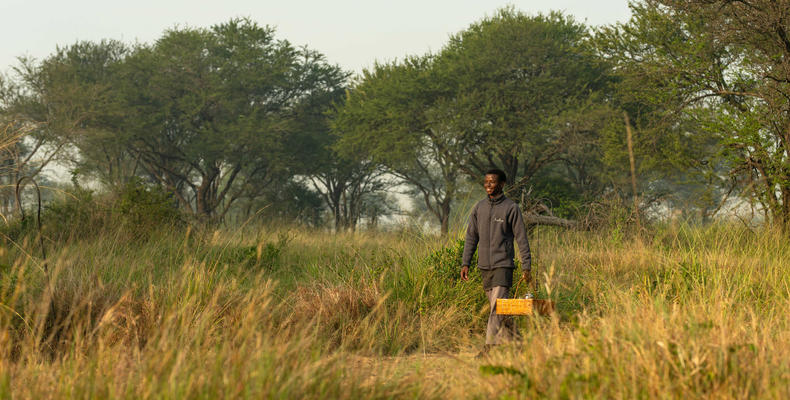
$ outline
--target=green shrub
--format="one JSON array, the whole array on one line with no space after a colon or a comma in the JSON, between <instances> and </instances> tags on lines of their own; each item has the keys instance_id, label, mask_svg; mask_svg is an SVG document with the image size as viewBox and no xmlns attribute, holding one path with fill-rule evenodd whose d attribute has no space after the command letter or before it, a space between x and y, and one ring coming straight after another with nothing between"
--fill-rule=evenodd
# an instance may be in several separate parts
<instances>
[{"instance_id":1,"label":"green shrub","mask_svg":"<svg viewBox=\"0 0 790 400\"><path fill-rule=\"evenodd\" d=\"M114 202L113 214L126 224L138 232L143 232L159 226L175 224L182 221L182 215L171 195L158 186L149 187L145 185L138 179L133 179L121 188Z\"/></svg>"},{"instance_id":2,"label":"green shrub","mask_svg":"<svg viewBox=\"0 0 790 400\"><path fill-rule=\"evenodd\" d=\"M41 233L50 240L58 241L68 237L83 237L98 226L102 225L104 218L100 210L99 205L91 191L78 188L77 188L62 199L42 205L41 220L42 224ZM6 238L15 241L19 241L28 236L34 236L38 234L37 211L35 205L25 210L25 219L16 219L2 227L2 232Z\"/></svg>"},{"instance_id":3,"label":"green shrub","mask_svg":"<svg viewBox=\"0 0 790 400\"><path fill-rule=\"evenodd\" d=\"M423 265L431 271L434 279L438 279L444 282L455 283L460 277L460 270L462 262L464 243L464 239L458 239L454 244L437 250L427 256L423 261ZM477 262L477 256L476 252L473 258L472 266L476 266Z\"/></svg>"},{"instance_id":4,"label":"green shrub","mask_svg":"<svg viewBox=\"0 0 790 400\"><path fill-rule=\"evenodd\" d=\"M98 195L90 190L79 187L75 187L62 198L43 205L41 216L42 227L41 232L48 241L61 242L67 240L78 240L94 237L110 229L114 230L118 228L131 237L127 239L138 239L161 227L181 224L183 220L182 215L171 196L158 187L147 187L141 180L132 180L117 191ZM26 210L25 220L18 219L2 228L2 233L12 240L17 241L27 236L34 236L38 234L35 209Z\"/></svg>"},{"instance_id":5,"label":"green shrub","mask_svg":"<svg viewBox=\"0 0 790 400\"><path fill-rule=\"evenodd\" d=\"M455 243L437 250L431 253L421 261L421 269L428 272L423 283L426 287L426 292L421 294L419 298L415 296L411 301L419 301L422 307L447 307L451 304L465 311L467 319L480 320L475 314L487 301L483 292L481 277L477 267L477 253L473 255L468 281L460 281L460 272L462 261L465 240L459 239ZM419 281L416 286L422 286Z\"/></svg>"},{"instance_id":6,"label":"green shrub","mask_svg":"<svg viewBox=\"0 0 790 400\"><path fill-rule=\"evenodd\" d=\"M262 241L256 246L210 246L206 252L205 260L213 265L228 265L250 269L266 269L271 270L276 269L279 265L282 252L291 238L285 233L281 233L275 242L268 242Z\"/></svg>"}]
</instances>

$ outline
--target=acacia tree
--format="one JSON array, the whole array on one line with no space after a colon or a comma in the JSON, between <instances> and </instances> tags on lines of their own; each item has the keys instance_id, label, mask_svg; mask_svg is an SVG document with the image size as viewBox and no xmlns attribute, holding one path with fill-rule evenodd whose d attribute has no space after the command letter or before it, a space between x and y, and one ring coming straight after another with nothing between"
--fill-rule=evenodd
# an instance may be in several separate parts
<instances>
[{"instance_id":1,"label":"acacia tree","mask_svg":"<svg viewBox=\"0 0 790 400\"><path fill-rule=\"evenodd\" d=\"M286 41L275 40L273 29L242 19L215 26L209 29L185 29L168 31L154 46L140 48L126 60L121 81L124 85L122 92L131 117L126 139L130 151L139 161L146 174L174 193L183 206L201 216L224 216L235 201L242 197L253 197L275 179L293 157L290 137L298 128L296 106L306 98L334 88L346 78L339 68L328 65L320 54L306 49L296 49Z\"/></svg>"},{"instance_id":2,"label":"acacia tree","mask_svg":"<svg viewBox=\"0 0 790 400\"><path fill-rule=\"evenodd\" d=\"M348 160L338 154L333 160L320 164L320 168L310 175L314 190L319 193L325 204L332 214L335 230L339 232L345 230L354 231L365 210L366 202L371 200L371 195L382 191L386 186L386 182L382 179L383 172L378 166L368 162L357 162ZM377 197L374 201L381 201Z\"/></svg>"},{"instance_id":3,"label":"acacia tree","mask_svg":"<svg viewBox=\"0 0 790 400\"><path fill-rule=\"evenodd\" d=\"M372 71L366 71L351 91L345 106L340 109L336 123L343 138L341 142L352 154L363 153L387 167L388 171L410 185L440 222L444 234L448 230L451 205L458 193L458 181L464 177L478 181L486 170L494 166L502 167L511 179L510 191L518 191L531 179L562 161L568 170L576 173L579 186L592 180L591 163L582 162L574 157L583 153L580 143L596 147L599 132L606 123L607 99L603 94L609 83L608 66L589 45L586 27L561 14L530 16L505 8L492 17L481 20L452 38L438 54L408 58L402 62L379 65Z\"/></svg>"},{"instance_id":4,"label":"acacia tree","mask_svg":"<svg viewBox=\"0 0 790 400\"><path fill-rule=\"evenodd\" d=\"M450 133L442 115L435 106L450 95L448 88L432 67L433 56L408 57L401 63L377 64L373 70L366 70L350 91L346 100L337 110L333 124L334 132L341 137L337 146L342 154L367 160L385 167L387 171L414 189L441 226L441 234L448 234L451 205L459 190L461 147Z\"/></svg>"},{"instance_id":5,"label":"acacia tree","mask_svg":"<svg viewBox=\"0 0 790 400\"><path fill-rule=\"evenodd\" d=\"M83 158L75 157L75 149L102 155L112 161L95 170L106 172L103 177L115 172L114 166L121 163L123 158L117 150L113 155L110 148L117 149L119 145L111 140L100 141L91 139L102 135L113 117L113 113L107 113L112 102L112 81L113 69L129 49L121 43L114 41L102 41L98 43L80 42L70 46L57 48L54 54L40 61L30 58L21 58L11 74L0 77L0 120L6 122L12 131L26 133L22 135L13 135L17 139L0 150L0 181L3 185L0 205L6 213L15 202L14 187L21 177L31 177L42 183L41 172L54 162L64 165L81 166Z\"/></svg>"},{"instance_id":6,"label":"acacia tree","mask_svg":"<svg viewBox=\"0 0 790 400\"><path fill-rule=\"evenodd\" d=\"M336 148L338 137L331 133L328 115L336 104L341 103L345 96L347 75L343 75L331 82L331 86L306 98L294 108L299 126L289 143L292 148L298 148L299 160L294 160L294 172L306 177L303 183L308 183L320 197L332 216L334 227L337 232L347 230L354 231L372 195L384 189L387 185L383 177L383 171L379 166L361 158L347 154L340 154Z\"/></svg>"},{"instance_id":7,"label":"acacia tree","mask_svg":"<svg viewBox=\"0 0 790 400\"><path fill-rule=\"evenodd\" d=\"M124 160L116 138L107 138L108 128L113 127L118 115L113 112L113 94L111 88L115 68L128 51L128 47L117 41L102 41L98 43L81 42L65 47L59 47L54 54L40 61L23 57L13 69L13 74L0 79L0 115L14 127L29 133L3 150L3 179L8 186L13 186L21 176L37 177L53 161L81 168L88 157L75 157L75 150L102 156L97 158L99 165L94 171L102 171L102 177L113 175ZM3 205L7 207L12 196L4 196Z\"/></svg>"},{"instance_id":8,"label":"acacia tree","mask_svg":"<svg viewBox=\"0 0 790 400\"><path fill-rule=\"evenodd\" d=\"M752 1L708 0L679 1L671 0L648 0L631 4L633 16L629 22L602 30L603 51L621 68L640 72L633 77L641 79L642 94L647 103L659 104L669 99L678 107L666 111L667 116L696 123L696 130L685 132L689 136L714 134L726 145L725 154L729 158L731 176L740 180L744 192L761 205L767 217L786 230L790 224L790 111L790 40L788 36L790 16L790 2L761 0Z\"/></svg>"},{"instance_id":9,"label":"acacia tree","mask_svg":"<svg viewBox=\"0 0 790 400\"><path fill-rule=\"evenodd\" d=\"M529 16L508 8L478 22L453 37L437 58L437 68L444 70L444 76L451 77L454 90L452 103L447 104L452 130L465 148L462 165L466 173L476 181L492 165L500 166L511 179L510 190L518 190L540 171L553 163L566 159L568 147L587 136L595 136L598 126L581 121L576 110L590 108L590 98L606 88L609 80L608 65L597 56L588 43L587 27L560 13L545 15ZM598 100L605 101L605 97L599 96Z\"/></svg>"},{"instance_id":10,"label":"acacia tree","mask_svg":"<svg viewBox=\"0 0 790 400\"><path fill-rule=\"evenodd\" d=\"M313 189L317 192L332 215L335 230L339 232L344 230L355 231L359 221L364 215L369 202L374 201L379 202L382 198L375 196L389 186L384 176L384 170L377 164L370 161L339 152L335 147L337 143L337 137L326 130L313 131L314 148L309 152L311 156L311 162L304 165L309 180L312 184ZM369 216L375 218L375 214Z\"/></svg>"}]
</instances>

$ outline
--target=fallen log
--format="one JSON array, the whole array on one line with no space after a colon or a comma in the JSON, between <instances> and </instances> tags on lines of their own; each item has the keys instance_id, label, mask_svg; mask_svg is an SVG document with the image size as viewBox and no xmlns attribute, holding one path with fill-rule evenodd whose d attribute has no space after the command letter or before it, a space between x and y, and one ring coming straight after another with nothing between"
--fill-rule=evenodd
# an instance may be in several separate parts
<instances>
[{"instance_id":1,"label":"fallen log","mask_svg":"<svg viewBox=\"0 0 790 400\"><path fill-rule=\"evenodd\" d=\"M525 223L528 227L540 225L552 226L556 226L561 227L568 229L572 229L579 225L577 221L562 218L554 216L542 215L533 213L525 212L523 216Z\"/></svg>"}]
</instances>

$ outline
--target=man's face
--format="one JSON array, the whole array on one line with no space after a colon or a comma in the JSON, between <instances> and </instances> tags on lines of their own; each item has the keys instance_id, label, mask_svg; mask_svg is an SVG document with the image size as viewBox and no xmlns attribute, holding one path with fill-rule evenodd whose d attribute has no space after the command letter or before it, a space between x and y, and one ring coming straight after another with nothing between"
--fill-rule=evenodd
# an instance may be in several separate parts
<instances>
[{"instance_id":1,"label":"man's face","mask_svg":"<svg viewBox=\"0 0 790 400\"><path fill-rule=\"evenodd\" d=\"M504 183L499 181L498 175L494 174L486 174L484 182L484 188L486 192L490 196L496 196L501 193Z\"/></svg>"}]
</instances>

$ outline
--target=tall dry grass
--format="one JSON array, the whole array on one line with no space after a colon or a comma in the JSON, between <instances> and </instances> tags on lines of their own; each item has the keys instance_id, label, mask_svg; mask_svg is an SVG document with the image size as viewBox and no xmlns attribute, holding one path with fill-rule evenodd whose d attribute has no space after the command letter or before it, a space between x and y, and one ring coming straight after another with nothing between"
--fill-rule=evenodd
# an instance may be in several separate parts
<instances>
[{"instance_id":1,"label":"tall dry grass","mask_svg":"<svg viewBox=\"0 0 790 400\"><path fill-rule=\"evenodd\" d=\"M529 320L524 345L499 354L492 364L512 368L486 371L511 375L512 391L527 397L570 398L787 398L790 393L790 321L786 312L790 309L790 244L784 235L770 230L755 232L738 226L715 225L704 228L671 225L660 228L644 242L591 234L546 234L542 241L546 280L560 306L560 314L554 318Z\"/></svg>"},{"instance_id":2,"label":"tall dry grass","mask_svg":"<svg viewBox=\"0 0 790 400\"><path fill-rule=\"evenodd\" d=\"M436 397L439 393L417 380L387 376L372 380L366 371L357 370L352 355L404 354L425 344L437 348L457 345L458 340L437 337L437 333L464 328L446 322L452 318L443 312L414 315L408 301L393 299L380 271L362 269L389 258L393 249L383 249L388 237L362 240L355 236L341 237L312 233L260 233L246 240L235 232L151 232L146 241L126 242L127 234L112 235L104 228L99 236L63 243L49 261L50 273L45 272L24 241L0 250L0 397L29 398L77 397L276 398Z\"/></svg>"},{"instance_id":3,"label":"tall dry grass","mask_svg":"<svg viewBox=\"0 0 790 400\"><path fill-rule=\"evenodd\" d=\"M3 246L0 262L0 397L31 398L79 397L88 398L436 398L510 396L520 398L787 398L790 391L790 317L790 246L784 235L768 230L756 232L734 225L699 227L669 225L657 227L649 237L634 241L621 232L564 232L540 228L531 237L543 294L559 302L556 316L518 319L524 342L497 348L487 360L471 358L481 346L486 303L477 277L466 283L456 279L459 243L413 233L331 235L321 231L248 228L237 232L162 229L130 243L128 235L102 230L102 235L58 243L49 263L52 272L48 277L22 241L15 247Z\"/></svg>"}]
</instances>

